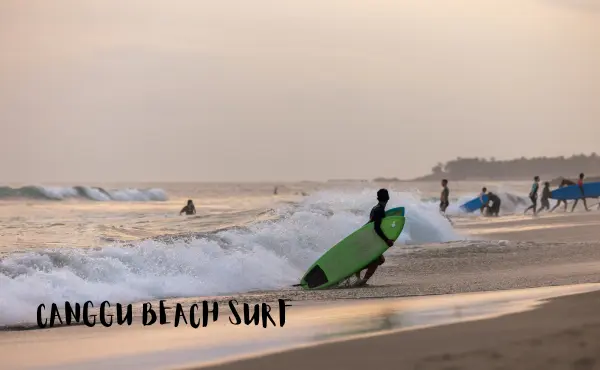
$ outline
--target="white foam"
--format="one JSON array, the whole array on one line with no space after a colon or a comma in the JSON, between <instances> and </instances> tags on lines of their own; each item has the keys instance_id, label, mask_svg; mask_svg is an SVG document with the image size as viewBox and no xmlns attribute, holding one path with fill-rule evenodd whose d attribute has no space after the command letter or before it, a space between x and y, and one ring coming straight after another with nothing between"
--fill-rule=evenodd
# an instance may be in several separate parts
<instances>
[{"instance_id":1,"label":"white foam","mask_svg":"<svg viewBox=\"0 0 600 370\"><path fill-rule=\"evenodd\" d=\"M60 200L78 197L82 195L86 198L97 201L166 201L168 197L165 191L161 189L138 189L134 188L107 190L94 187L81 186L79 187L58 187L36 186L36 188L44 197L55 200ZM78 189L83 193L79 193Z\"/></svg>"},{"instance_id":2,"label":"white foam","mask_svg":"<svg viewBox=\"0 0 600 370\"><path fill-rule=\"evenodd\" d=\"M38 304L93 301L132 302L148 299L225 294L260 289L276 289L296 283L308 267L325 251L366 222L371 207L376 203L373 190L361 192L323 192L307 197L297 206L286 206L276 211L283 217L278 220L258 223L244 229L231 229L187 242L166 243L155 241L142 241L131 247L115 244L99 249L57 249L9 255L0 261L0 326L34 322ZM435 204L423 203L415 196L404 193L391 193L392 199L387 207L406 206L407 222L399 243L411 244L430 242L441 242L460 239L446 219L439 214Z\"/></svg>"},{"instance_id":3,"label":"white foam","mask_svg":"<svg viewBox=\"0 0 600 370\"><path fill-rule=\"evenodd\" d=\"M46 197L50 199L60 200L72 197L76 197L78 193L76 189L71 187L55 187L37 186L36 188Z\"/></svg>"}]
</instances>

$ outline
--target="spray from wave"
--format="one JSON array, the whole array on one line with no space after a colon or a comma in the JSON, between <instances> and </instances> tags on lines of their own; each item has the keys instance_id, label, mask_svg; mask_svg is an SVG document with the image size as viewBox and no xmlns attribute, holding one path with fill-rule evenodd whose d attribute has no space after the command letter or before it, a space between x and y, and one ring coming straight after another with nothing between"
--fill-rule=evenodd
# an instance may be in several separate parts
<instances>
[{"instance_id":1,"label":"spray from wave","mask_svg":"<svg viewBox=\"0 0 600 370\"><path fill-rule=\"evenodd\" d=\"M171 241L145 240L128 247L117 243L98 249L55 249L9 255L0 261L0 326L13 325L35 322L37 306L42 303L83 302L90 300L95 303L107 300L121 303L170 297L182 297L227 294L263 289L279 289L296 283L308 267L329 248L368 221L368 213L375 202L374 191L357 192L338 192L328 191L308 196L300 204L286 205L275 211L278 217L274 220L259 222L244 228L240 227L196 236L191 239ZM424 203L412 195L404 193L392 193L389 207L406 206L406 225L398 243L406 245L457 240L461 238L433 204Z\"/></svg>"},{"instance_id":2,"label":"spray from wave","mask_svg":"<svg viewBox=\"0 0 600 370\"><path fill-rule=\"evenodd\" d=\"M168 198L166 192L161 189L137 189L135 188L106 190L99 187L88 187L84 186L64 187L30 186L25 186L20 188L0 187L0 199L25 199L48 200L63 200L73 198L77 198L96 201L166 201Z\"/></svg>"}]
</instances>

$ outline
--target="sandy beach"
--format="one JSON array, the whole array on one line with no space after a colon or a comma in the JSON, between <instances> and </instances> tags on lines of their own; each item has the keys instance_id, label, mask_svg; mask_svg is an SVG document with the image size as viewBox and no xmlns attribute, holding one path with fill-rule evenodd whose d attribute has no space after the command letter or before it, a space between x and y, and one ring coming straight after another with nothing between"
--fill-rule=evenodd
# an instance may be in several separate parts
<instances>
[{"instance_id":1,"label":"sandy beach","mask_svg":"<svg viewBox=\"0 0 600 370\"><path fill-rule=\"evenodd\" d=\"M328 344L215 366L219 369L275 369L289 366L295 368L345 368L350 369L383 368L426 370L491 369L600 369L600 291L553 299L532 310L504 315L497 318L485 319ZM600 215L593 213L547 215L537 218L509 220L499 219L464 228L481 239L498 239L507 241L488 245L479 243L451 250L426 251L418 252L400 263L402 272L407 275L406 285L421 286L420 293L437 294L446 291L468 291L506 289L600 281L600 242L598 244ZM422 274L417 274L431 259L445 268L437 266ZM444 274L451 263L455 267L450 274ZM388 270L388 276L401 272Z\"/></svg>"},{"instance_id":2,"label":"sandy beach","mask_svg":"<svg viewBox=\"0 0 600 370\"><path fill-rule=\"evenodd\" d=\"M187 309L191 304L204 300L215 300L225 307L229 299L251 303L287 300L291 303L285 328L238 327L228 324L226 308L218 322L201 329L178 328L168 325L144 327L137 325L109 328L76 326L43 330L0 331L0 355L11 369L91 369L109 366L114 369L143 366L147 368L190 368L195 363L233 369L279 368L286 365L296 368L341 366L354 369L372 366L405 369L533 369L546 368L593 369L600 353L599 317L600 293L592 292L600 281L600 247L599 236L600 212L543 215L536 218L529 216L511 216L495 219L469 219L458 222L455 228L468 237L466 241L392 248L387 255L387 263L378 271L369 287L357 289L338 289L319 292L306 292L293 287L278 291L259 291L228 296L167 300L167 306L180 302ZM141 319L136 305L134 322ZM267 351L281 352L254 356ZM395 319L386 318L388 310ZM314 337L328 338L324 343ZM365 327L365 320L374 322Z\"/></svg>"}]
</instances>

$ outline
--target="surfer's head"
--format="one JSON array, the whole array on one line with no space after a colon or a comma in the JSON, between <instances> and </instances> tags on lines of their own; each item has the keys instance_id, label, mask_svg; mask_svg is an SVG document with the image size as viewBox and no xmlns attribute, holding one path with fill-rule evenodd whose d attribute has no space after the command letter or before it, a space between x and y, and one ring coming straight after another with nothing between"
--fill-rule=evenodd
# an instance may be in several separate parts
<instances>
[{"instance_id":1,"label":"surfer's head","mask_svg":"<svg viewBox=\"0 0 600 370\"><path fill-rule=\"evenodd\" d=\"M443 179L441 182L442 186L446 186L448 184L448 180L447 179Z\"/></svg>"},{"instance_id":2,"label":"surfer's head","mask_svg":"<svg viewBox=\"0 0 600 370\"><path fill-rule=\"evenodd\" d=\"M584 178L584 173L580 173L579 178L582 179Z\"/></svg>"},{"instance_id":3,"label":"surfer's head","mask_svg":"<svg viewBox=\"0 0 600 370\"><path fill-rule=\"evenodd\" d=\"M539 176L535 176L534 179L535 182L539 182L540 180Z\"/></svg>"},{"instance_id":4,"label":"surfer's head","mask_svg":"<svg viewBox=\"0 0 600 370\"><path fill-rule=\"evenodd\" d=\"M381 202L385 202L389 201L390 198L387 189L379 189L377 193L377 200Z\"/></svg>"},{"instance_id":5,"label":"surfer's head","mask_svg":"<svg viewBox=\"0 0 600 370\"><path fill-rule=\"evenodd\" d=\"M549 182L545 182L544 185L546 188L550 186L550 183Z\"/></svg>"},{"instance_id":6,"label":"surfer's head","mask_svg":"<svg viewBox=\"0 0 600 370\"><path fill-rule=\"evenodd\" d=\"M188 200L187 204L189 205L193 205L193 201L191 200L192 199Z\"/></svg>"},{"instance_id":7,"label":"surfer's head","mask_svg":"<svg viewBox=\"0 0 600 370\"><path fill-rule=\"evenodd\" d=\"M482 188L482 193L486 193L487 192L487 188L485 187Z\"/></svg>"}]
</instances>

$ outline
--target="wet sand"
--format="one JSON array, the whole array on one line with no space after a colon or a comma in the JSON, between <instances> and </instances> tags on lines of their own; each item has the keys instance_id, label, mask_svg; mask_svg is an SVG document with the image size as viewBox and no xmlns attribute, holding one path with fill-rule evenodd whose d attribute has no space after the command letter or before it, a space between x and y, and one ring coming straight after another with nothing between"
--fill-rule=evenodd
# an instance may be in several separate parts
<instances>
[{"instance_id":1,"label":"wet sand","mask_svg":"<svg viewBox=\"0 0 600 370\"><path fill-rule=\"evenodd\" d=\"M531 311L507 315L492 319L448 325L323 345L215 366L219 369L273 369L288 366L295 369L308 368L336 368L357 369L382 368L431 370L486 369L570 369L583 370L600 368L600 291L555 299ZM403 280L398 286L372 287L371 295L380 295L384 289L390 294L435 294L465 291L508 289L600 281L600 213L591 213L544 215L538 218L520 217L484 221L476 225L464 226L463 231L472 231L471 236L482 241L465 242L448 248L429 246L404 254L403 258L390 258L394 263L383 268L376 281L390 281L394 275ZM392 256L401 256L403 252L396 251Z\"/></svg>"},{"instance_id":2,"label":"wet sand","mask_svg":"<svg viewBox=\"0 0 600 370\"><path fill-rule=\"evenodd\" d=\"M600 293L596 292L555 299L539 308L521 313L505 315L498 318L455 324L328 344L218 365L211 367L218 370L289 369L305 369L309 368L361 370L369 369L462 370L502 369L520 370L559 369L589 370L600 368Z\"/></svg>"},{"instance_id":3,"label":"wet sand","mask_svg":"<svg viewBox=\"0 0 600 370\"><path fill-rule=\"evenodd\" d=\"M273 302L279 299L292 300L297 307L335 307L342 304L358 307L369 302L368 298L384 298L449 294L529 288L600 282L600 212L548 215L537 218L517 216L496 219L466 220L456 226L471 240L458 242L394 248L386 254L387 261L372 280L372 286L359 289L341 289L318 292L307 292L294 288L273 292L256 292L217 298L222 301L234 298L244 302ZM297 368L308 366L320 368L363 368L370 367L418 369L484 369L488 368L525 369L593 369L600 353L600 293L587 293L557 299L532 311L511 314L494 319L431 328L322 345L229 364L223 367L245 369L272 368L288 365ZM63 369L76 358L87 359L86 366L72 365L80 369L107 366L105 358L126 353L130 358L130 368L160 364L183 342L192 341L201 345L209 332L159 327L144 331L138 328L94 329L71 327L59 329L12 332L0 332L0 355L11 368L31 368L24 364L46 368L45 363ZM290 317L290 324L284 328L264 330L260 337L284 333L283 337L272 337L275 342L293 342L304 334L293 334L290 328L303 323L300 317L296 323ZM237 329L226 325L210 334L210 338L238 337ZM331 320L332 312L316 315L326 321ZM87 354L81 345L86 339L91 341ZM197 352L194 356L181 352L182 360L197 358ZM46 357L34 361L30 353L38 353ZM198 299L176 300L188 305ZM68 353L69 361L60 356ZM216 353L207 350L206 357ZM264 350L258 346L254 351Z\"/></svg>"}]
</instances>

